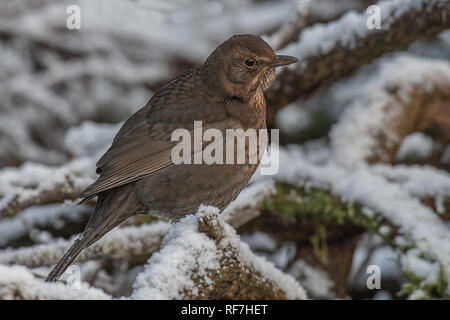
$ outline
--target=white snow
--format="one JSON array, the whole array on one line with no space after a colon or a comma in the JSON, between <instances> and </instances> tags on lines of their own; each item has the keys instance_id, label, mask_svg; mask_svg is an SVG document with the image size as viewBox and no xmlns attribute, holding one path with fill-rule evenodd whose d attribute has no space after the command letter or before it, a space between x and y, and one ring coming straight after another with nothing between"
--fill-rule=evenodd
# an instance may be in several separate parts
<instances>
[{"instance_id":1,"label":"white snow","mask_svg":"<svg viewBox=\"0 0 450 320\"><path fill-rule=\"evenodd\" d=\"M0 221L0 246L6 245L11 241L19 238L33 231L37 227L50 225L58 229L64 225L64 221L80 221L81 218L87 218L81 214L87 211L87 207L83 205L77 206L66 206L59 204L51 204L42 206L28 208L13 217L2 219Z\"/></svg>"},{"instance_id":2,"label":"white snow","mask_svg":"<svg viewBox=\"0 0 450 320\"><path fill-rule=\"evenodd\" d=\"M372 167L373 172L401 186L403 190L407 192L414 197L418 198L437 197L445 198L450 196L450 173L429 166L425 166L411 165L413 166L400 165L392 166L379 164Z\"/></svg>"},{"instance_id":3,"label":"white snow","mask_svg":"<svg viewBox=\"0 0 450 320\"><path fill-rule=\"evenodd\" d=\"M182 299L184 290L195 296L199 293L197 288L192 277L198 277L204 281L206 285L213 284L208 274L208 270L214 270L220 267L219 261L220 255L215 243L204 234L197 231L198 223L196 216L188 216L174 226L165 236L160 250L152 255L145 268L144 272L138 275L134 287L133 298L138 299Z\"/></svg>"},{"instance_id":4,"label":"white snow","mask_svg":"<svg viewBox=\"0 0 450 320\"><path fill-rule=\"evenodd\" d=\"M284 274L263 258L254 255L246 244L241 242L234 229L223 220L216 208L200 206L197 216L190 215L184 218L173 227L164 238L161 249L150 258L143 272L137 277L132 298L137 299L180 299L184 297L183 292L187 291L194 296L198 295L200 289L195 286L193 279L199 279L203 285L211 285L212 281L209 277L208 271L217 270L220 266L219 260L223 254L223 250L230 250L230 247L236 250L240 261L246 265L250 265L262 274L265 278L274 283L285 292L288 299L305 299L306 295L300 285L291 276ZM224 237L219 244L205 234L198 232L198 219L202 217L210 217L224 232Z\"/></svg>"},{"instance_id":5,"label":"white snow","mask_svg":"<svg viewBox=\"0 0 450 320\"><path fill-rule=\"evenodd\" d=\"M144 250L149 251L156 250L162 238L171 227L169 223L159 221L150 224L146 224L139 226L130 226L114 229L97 242L90 247L82 251L79 256L79 260L94 259L104 255L117 259L132 255L142 254ZM56 263L62 257L65 252L72 244L77 235L76 235L69 240L57 239L51 243L38 245L16 249L12 249L0 250L0 264L19 264L34 267L46 264Z\"/></svg>"},{"instance_id":6,"label":"white snow","mask_svg":"<svg viewBox=\"0 0 450 320\"><path fill-rule=\"evenodd\" d=\"M0 300L8 300L17 299L18 296L27 300L33 299L46 300L71 300L75 299L82 300L104 300L111 299L111 297L98 289L90 287L85 283L81 283L79 288L72 288L60 283L46 283L41 279L36 278L29 270L21 266L8 267L0 265Z\"/></svg>"},{"instance_id":7,"label":"white snow","mask_svg":"<svg viewBox=\"0 0 450 320\"><path fill-rule=\"evenodd\" d=\"M115 135L123 124L122 122L113 125L100 123L94 123L90 121L86 121L77 127L71 127L66 133L64 140L65 149L77 157L88 156L93 156L98 159L107 149L111 144Z\"/></svg>"},{"instance_id":8,"label":"white snow","mask_svg":"<svg viewBox=\"0 0 450 320\"><path fill-rule=\"evenodd\" d=\"M278 128L289 134L295 133L307 127L311 122L311 115L305 110L294 103L294 104L289 105L279 111L276 115L275 121Z\"/></svg>"},{"instance_id":9,"label":"white snow","mask_svg":"<svg viewBox=\"0 0 450 320\"><path fill-rule=\"evenodd\" d=\"M325 24L317 24L301 33L300 37L297 42L292 43L282 50L283 54L287 54L304 58L309 56L324 55L337 46L352 48L357 46L360 39L369 33L378 31L367 28L367 19L369 16L366 12L358 13L354 11L350 11L339 19L333 22ZM420 0L387 0L376 3L379 7L381 16L381 30L388 30L391 24L401 18L403 14L411 8L420 10L426 1Z\"/></svg>"},{"instance_id":10,"label":"white snow","mask_svg":"<svg viewBox=\"0 0 450 320\"><path fill-rule=\"evenodd\" d=\"M275 239L268 234L263 232L256 232L249 235L245 234L241 236L241 240L248 244L252 250L257 251L272 251L276 249L277 248L277 244Z\"/></svg>"},{"instance_id":11,"label":"white snow","mask_svg":"<svg viewBox=\"0 0 450 320\"><path fill-rule=\"evenodd\" d=\"M235 200L231 202L223 212L224 219L228 221L232 220L234 215L238 212L245 209L258 207L262 201L264 199L271 195L275 192L274 182L269 180L256 183L252 183L247 186L238 196Z\"/></svg>"},{"instance_id":12,"label":"white snow","mask_svg":"<svg viewBox=\"0 0 450 320\"><path fill-rule=\"evenodd\" d=\"M418 180L411 183L406 183L407 187L388 178L379 173L381 167L371 167L363 163L350 168L343 167L330 160L326 165L317 165L307 160L303 150L299 147L289 151L280 149L280 171L272 179L279 181L284 181L305 187L316 187L328 189L334 194L340 196L344 201L361 203L365 207L376 213L385 217L400 228L400 232L403 236L396 239L400 245L413 243L417 251L408 251L408 255L415 256L417 261L422 260L421 255L432 261L440 262L446 276L450 277L450 235L446 226L440 218L428 207L424 205L414 196L426 193L427 187L433 184L433 177L437 176L438 171L443 185L448 185L448 174L435 169L425 169L418 176L421 182L428 179L428 184L420 190ZM448 197L449 191L448 187L440 191ZM401 266L406 270L410 268L410 264ZM265 180L264 176L254 178ZM450 286L446 291L450 292Z\"/></svg>"},{"instance_id":13,"label":"white snow","mask_svg":"<svg viewBox=\"0 0 450 320\"><path fill-rule=\"evenodd\" d=\"M18 202L24 202L32 198L37 196L44 191L53 190L57 187L60 188L73 188L76 190L81 190L94 181L95 171L95 160L91 158L83 157L69 162L59 167L55 167L34 163L26 163L18 168L8 168L0 169L0 195L5 195L0 200L0 208L4 208L16 196Z\"/></svg>"},{"instance_id":14,"label":"white snow","mask_svg":"<svg viewBox=\"0 0 450 320\"><path fill-rule=\"evenodd\" d=\"M376 137L381 134L385 137L387 145L401 142L399 137L392 131L391 124L405 115L412 90L430 91L436 85L450 85L450 62L442 60L433 60L416 57L408 54L398 54L394 58L381 60L378 71L363 82L354 82L354 96L349 107L345 109L338 122L334 127L330 135L332 149L336 160L342 165L350 167L364 161L376 151ZM391 92L394 88L396 92L394 96Z\"/></svg>"},{"instance_id":15,"label":"white snow","mask_svg":"<svg viewBox=\"0 0 450 320\"><path fill-rule=\"evenodd\" d=\"M421 132L416 132L406 136L403 140L397 152L395 157L396 161L400 162L404 161L408 159L425 159L431 155L434 147L433 139L426 135Z\"/></svg>"},{"instance_id":16,"label":"white snow","mask_svg":"<svg viewBox=\"0 0 450 320\"><path fill-rule=\"evenodd\" d=\"M334 283L329 277L327 273L318 267L314 267L309 264L301 259L294 262L293 265L289 268L288 273L293 276L301 282L308 294L315 298L322 299L329 299L334 298L333 291Z\"/></svg>"}]
</instances>

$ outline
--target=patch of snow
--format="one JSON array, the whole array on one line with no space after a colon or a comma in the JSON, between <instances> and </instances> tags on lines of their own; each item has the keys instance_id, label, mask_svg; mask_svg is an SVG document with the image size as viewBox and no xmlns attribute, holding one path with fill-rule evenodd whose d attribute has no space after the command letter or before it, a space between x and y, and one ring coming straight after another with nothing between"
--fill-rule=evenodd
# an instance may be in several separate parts
<instances>
[{"instance_id":1,"label":"patch of snow","mask_svg":"<svg viewBox=\"0 0 450 320\"><path fill-rule=\"evenodd\" d=\"M327 273L318 267L313 267L303 260L298 260L289 268L288 273L295 277L299 281L300 281L309 295L315 298L323 299L327 299L334 298L333 289L334 283L329 277Z\"/></svg>"},{"instance_id":2,"label":"patch of snow","mask_svg":"<svg viewBox=\"0 0 450 320\"><path fill-rule=\"evenodd\" d=\"M153 246L158 247L161 239L171 227L169 223L158 221L153 223L139 226L129 226L114 229L90 247L82 251L78 257L81 260L96 258L103 254L113 258L120 258L132 254L141 254L144 248L148 250ZM67 240L61 239L57 239L51 243L38 245L16 249L10 249L0 250L0 264L19 264L34 267L57 262L71 245L78 235L74 235L71 239Z\"/></svg>"},{"instance_id":3,"label":"patch of snow","mask_svg":"<svg viewBox=\"0 0 450 320\"><path fill-rule=\"evenodd\" d=\"M224 238L220 240L220 247L225 248L229 246L236 250L240 261L251 266L262 274L267 279L277 284L285 293L288 299L305 299L306 295L301 287L291 276L284 274L263 258L254 255L247 244L241 242L234 229L225 222L215 207L200 206L197 216L190 215L180 220L167 234L164 239L160 250L151 256L143 273L138 275L134 286L133 299L179 299L184 298L183 291L191 292L195 297L199 292L192 278L200 278L204 285L212 284L207 271L215 270L220 267L221 251L215 241L205 234L198 231L198 217L209 216L216 220L224 232Z\"/></svg>"},{"instance_id":4,"label":"patch of snow","mask_svg":"<svg viewBox=\"0 0 450 320\"><path fill-rule=\"evenodd\" d=\"M82 213L86 212L87 208L85 205L75 206L61 206L61 204L52 204L41 206L28 208L13 217L0 220L0 246L4 246L13 240L18 239L30 232L35 228L41 226L46 226L50 225L58 229L62 227L65 220L70 221L78 221L83 217Z\"/></svg>"},{"instance_id":5,"label":"patch of snow","mask_svg":"<svg viewBox=\"0 0 450 320\"><path fill-rule=\"evenodd\" d=\"M277 112L275 120L276 126L288 134L293 134L305 128L310 125L311 119L310 113L309 113L304 109L300 107L296 104L291 104Z\"/></svg>"},{"instance_id":6,"label":"patch of snow","mask_svg":"<svg viewBox=\"0 0 450 320\"><path fill-rule=\"evenodd\" d=\"M273 194L275 191L274 181L266 180L258 183L253 183L253 181L244 189L241 192L235 200L229 204L222 214L225 220L230 220L236 212L247 208L258 207L263 199Z\"/></svg>"},{"instance_id":7,"label":"patch of snow","mask_svg":"<svg viewBox=\"0 0 450 320\"><path fill-rule=\"evenodd\" d=\"M123 124L122 122L113 125L100 123L94 123L90 121L86 121L77 127L71 127L67 132L64 139L64 145L65 149L77 157L102 155L111 144L115 135Z\"/></svg>"},{"instance_id":8,"label":"patch of snow","mask_svg":"<svg viewBox=\"0 0 450 320\"><path fill-rule=\"evenodd\" d=\"M0 265L0 299L4 300L17 299L18 296L27 300L35 299L56 300L56 299L67 300L79 299L80 300L108 300L112 298L100 290L95 288L90 287L85 283L81 283L81 288L71 288L61 283L47 283L42 280L35 277L33 275L29 270L21 266L6 266Z\"/></svg>"},{"instance_id":9,"label":"patch of snow","mask_svg":"<svg viewBox=\"0 0 450 320\"><path fill-rule=\"evenodd\" d=\"M446 198L450 196L450 174L444 170L440 170L430 166L408 165L398 165L394 166L379 164L371 167L374 173L381 176L387 180L395 183L401 186L403 190L407 192L412 196L416 198Z\"/></svg>"},{"instance_id":10,"label":"patch of snow","mask_svg":"<svg viewBox=\"0 0 450 320\"><path fill-rule=\"evenodd\" d=\"M420 258L420 254L424 255L431 261L437 261L443 268L445 276L450 279L450 235L447 227L439 217L428 207L424 205L416 198L412 194L422 193L418 187L419 183L412 183L406 188L400 183L391 180L378 172L380 167L373 168L365 164L361 164L350 168L342 167L331 159L326 165L319 165L312 163L306 159L302 150L298 148L292 148L288 151L280 149L280 170L275 176L271 176L270 180L283 181L304 187L313 187L329 189L333 194L340 196L342 200L350 202L357 202L368 208L373 212L383 216L400 228L399 232L404 237L398 237L394 240L401 246L408 243L407 239L413 243L417 251L410 251L410 255ZM441 176L443 183L447 183L448 176L441 171L434 172L425 168L423 173L424 180L428 173L429 182L427 186L431 184L430 176ZM263 180L268 178L260 175L254 180ZM411 266L406 264L401 267L405 269ZM444 192L448 194L449 190L446 188ZM446 291L450 292L450 285ZM404 240L407 243L399 243Z\"/></svg>"},{"instance_id":11,"label":"patch of snow","mask_svg":"<svg viewBox=\"0 0 450 320\"><path fill-rule=\"evenodd\" d=\"M284 270L288 265L294 258L296 254L297 250L296 244L294 242L286 241L281 245L279 249L278 249L269 256L267 257L269 261L273 262L278 269Z\"/></svg>"},{"instance_id":12,"label":"patch of snow","mask_svg":"<svg viewBox=\"0 0 450 320\"><path fill-rule=\"evenodd\" d=\"M373 300L393 300L393 298L390 292L385 290L377 290L373 298Z\"/></svg>"},{"instance_id":13,"label":"patch of snow","mask_svg":"<svg viewBox=\"0 0 450 320\"><path fill-rule=\"evenodd\" d=\"M0 194L5 196L0 201L0 208L2 208L12 199L17 196L19 202L24 202L38 195L42 192L49 190L53 190L58 186L61 188L70 184L70 187L80 190L84 188L88 185L93 182L95 174L95 160L91 158L81 157L67 163L59 167L55 167L34 163L26 163L18 168L8 168L0 169Z\"/></svg>"},{"instance_id":14,"label":"patch of snow","mask_svg":"<svg viewBox=\"0 0 450 320\"><path fill-rule=\"evenodd\" d=\"M275 239L268 234L266 233L257 231L249 235L245 235L247 234L241 236L241 240L249 245L250 248L254 251L273 251L277 248L277 244Z\"/></svg>"},{"instance_id":15,"label":"patch of snow","mask_svg":"<svg viewBox=\"0 0 450 320\"><path fill-rule=\"evenodd\" d=\"M397 162L401 162L410 159L417 159L419 160L428 158L433 153L434 143L433 139L426 135L421 132L416 132L405 136L397 152L395 157Z\"/></svg>"},{"instance_id":16,"label":"patch of snow","mask_svg":"<svg viewBox=\"0 0 450 320\"><path fill-rule=\"evenodd\" d=\"M332 149L335 158L342 165L350 167L366 160L376 149L376 135L383 134L386 138L386 144L400 143L399 138L393 131L390 123L403 116L409 100L411 92L417 86L426 93L436 85L450 84L450 62L442 60L433 60L416 57L406 54L398 54L394 58L381 60L377 72L370 77L363 83L357 83L357 93L349 107L344 110L338 122L333 128L330 135ZM395 89L395 96L390 92Z\"/></svg>"},{"instance_id":17,"label":"patch of snow","mask_svg":"<svg viewBox=\"0 0 450 320\"><path fill-rule=\"evenodd\" d=\"M282 50L283 54L287 54L304 58L309 56L324 55L337 46L352 48L357 46L361 38L374 31L369 29L366 24L368 16L367 12L359 13L354 11L350 11L336 21L325 24L317 24L301 33L300 37L297 42L290 44ZM421 10L424 4L424 0L388 0L377 3L380 9L381 17L381 26L382 30L388 30L392 24L399 19L410 9Z\"/></svg>"}]
</instances>

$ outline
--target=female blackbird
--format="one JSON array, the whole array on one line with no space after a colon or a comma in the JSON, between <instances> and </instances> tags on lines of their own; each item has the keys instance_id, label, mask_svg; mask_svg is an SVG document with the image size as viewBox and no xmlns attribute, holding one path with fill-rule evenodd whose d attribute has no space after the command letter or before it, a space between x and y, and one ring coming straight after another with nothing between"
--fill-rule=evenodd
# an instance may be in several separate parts
<instances>
[{"instance_id":1,"label":"female blackbird","mask_svg":"<svg viewBox=\"0 0 450 320\"><path fill-rule=\"evenodd\" d=\"M259 157L257 163L211 164L176 164L172 161L171 152L176 143L170 139L173 131L182 128L193 133L194 121L201 121L203 129L215 128L225 135L227 129L266 129L266 106L263 91L274 79L274 68L296 62L297 58L275 54L272 48L258 36L245 34L233 36L218 46L200 67L186 72L178 76L153 95L148 104L130 117L116 135L111 146L97 163L98 180L86 188L79 197L84 201L98 196L96 207L83 232L47 277L46 281L56 281L82 250L95 242L106 233L133 215L145 214L177 220L185 215L195 213L200 204L211 205L223 210L243 189L258 166Z\"/></svg>"}]
</instances>

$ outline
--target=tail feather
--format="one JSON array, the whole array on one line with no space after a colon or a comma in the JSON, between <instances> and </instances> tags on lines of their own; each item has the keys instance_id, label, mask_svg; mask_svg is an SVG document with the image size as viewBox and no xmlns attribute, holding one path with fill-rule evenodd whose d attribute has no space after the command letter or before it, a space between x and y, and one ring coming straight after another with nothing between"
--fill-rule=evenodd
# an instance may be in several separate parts
<instances>
[{"instance_id":1,"label":"tail feather","mask_svg":"<svg viewBox=\"0 0 450 320\"><path fill-rule=\"evenodd\" d=\"M58 279L75 259L78 255L86 246L88 240L83 235L76 239L74 243L50 272L45 281L48 282L53 282L58 280Z\"/></svg>"},{"instance_id":2,"label":"tail feather","mask_svg":"<svg viewBox=\"0 0 450 320\"><path fill-rule=\"evenodd\" d=\"M74 243L52 270L46 279L47 282L52 282L57 280L75 259L84 248L88 247L97 241L105 234L128 218L130 216L135 214L139 208L136 199L133 185L127 184L99 194L97 201L96 207L87 224L83 233ZM89 197L83 200L84 201L90 198Z\"/></svg>"}]
</instances>

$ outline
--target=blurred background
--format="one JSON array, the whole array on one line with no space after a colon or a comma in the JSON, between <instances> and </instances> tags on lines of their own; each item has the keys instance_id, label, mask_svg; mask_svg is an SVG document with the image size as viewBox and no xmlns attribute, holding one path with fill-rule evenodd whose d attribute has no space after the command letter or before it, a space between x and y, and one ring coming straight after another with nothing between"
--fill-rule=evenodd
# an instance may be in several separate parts
<instances>
[{"instance_id":1,"label":"blurred background","mask_svg":"<svg viewBox=\"0 0 450 320\"><path fill-rule=\"evenodd\" d=\"M450 11L448 1L404 0L371 1L367 0L215 0L69 0L0 0L0 265L24 264L37 277L43 277L55 261L29 257L25 249L67 241L81 230L95 203L73 206L78 192L95 179L95 162L106 149L123 121L148 102L154 92L177 74L200 65L214 48L233 34L250 33L260 35L278 52L298 56L302 62L278 73L275 82L266 92L269 127L280 129L281 158L279 174L272 176L256 175L251 184L273 181L273 189L251 209L258 213L236 230L255 253L264 256L279 268L297 279L311 298L382 299L422 299L450 297L450 91ZM123 259L105 256L80 262L83 280L115 297L130 295L136 277L152 252L140 253ZM368 280L372 273L371 265L380 269L380 288L369 288ZM131 226L154 223L147 217L138 217L127 222Z\"/></svg>"}]
</instances>

